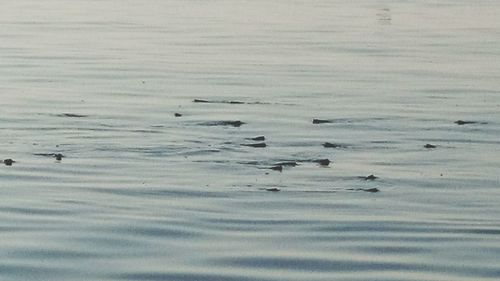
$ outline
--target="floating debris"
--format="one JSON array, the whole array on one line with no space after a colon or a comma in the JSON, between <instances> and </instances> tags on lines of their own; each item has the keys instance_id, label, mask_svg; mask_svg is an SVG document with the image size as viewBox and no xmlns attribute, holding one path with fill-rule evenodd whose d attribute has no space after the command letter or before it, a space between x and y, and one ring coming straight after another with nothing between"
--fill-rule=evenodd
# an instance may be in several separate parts
<instances>
[{"instance_id":1,"label":"floating debris","mask_svg":"<svg viewBox=\"0 0 500 281\"><path fill-rule=\"evenodd\" d=\"M182 117L183 115L179 113L175 113L174 116L177 117Z\"/></svg>"},{"instance_id":2,"label":"floating debris","mask_svg":"<svg viewBox=\"0 0 500 281\"><path fill-rule=\"evenodd\" d=\"M15 161L11 159L4 159L2 162L7 166L12 166L12 164L16 162L17 161Z\"/></svg>"},{"instance_id":3,"label":"floating debris","mask_svg":"<svg viewBox=\"0 0 500 281\"><path fill-rule=\"evenodd\" d=\"M315 124L331 123L333 122L331 120L321 119L313 119L312 123Z\"/></svg>"},{"instance_id":4,"label":"floating debris","mask_svg":"<svg viewBox=\"0 0 500 281\"><path fill-rule=\"evenodd\" d=\"M265 141L266 137L265 139L265 136L258 136L256 137L250 138L246 138L247 140L260 141Z\"/></svg>"},{"instance_id":5,"label":"floating debris","mask_svg":"<svg viewBox=\"0 0 500 281\"><path fill-rule=\"evenodd\" d=\"M424 145L424 148L430 149L438 147L435 145L429 144L425 144L427 145Z\"/></svg>"},{"instance_id":6,"label":"floating debris","mask_svg":"<svg viewBox=\"0 0 500 281\"><path fill-rule=\"evenodd\" d=\"M210 122L200 123L200 125L207 126L228 126L239 127L244 124L246 124L247 123L237 120L239 121L216 121Z\"/></svg>"},{"instance_id":7,"label":"floating debris","mask_svg":"<svg viewBox=\"0 0 500 281\"><path fill-rule=\"evenodd\" d=\"M241 146L244 146L258 148L265 148L267 146L266 143L257 143L253 144L241 144Z\"/></svg>"}]
</instances>

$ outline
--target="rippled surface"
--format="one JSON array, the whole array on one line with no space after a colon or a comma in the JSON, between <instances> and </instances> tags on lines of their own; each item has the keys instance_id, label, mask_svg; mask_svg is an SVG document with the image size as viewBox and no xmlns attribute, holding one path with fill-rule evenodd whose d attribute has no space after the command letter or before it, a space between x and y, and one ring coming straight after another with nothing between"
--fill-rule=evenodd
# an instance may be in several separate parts
<instances>
[{"instance_id":1,"label":"rippled surface","mask_svg":"<svg viewBox=\"0 0 500 281\"><path fill-rule=\"evenodd\" d=\"M5 2L0 13L0 158L14 158L13 166L0 165L0 280L235 280L371 280L498 280L500 259L500 161L498 155L500 140L500 5L492 1L328 1L117 1L44 1L24 0ZM266 136L264 149L241 145L258 143L247 138ZM326 158L332 161L326 168L313 161ZM282 165L282 172L270 168L292 161L298 165ZM380 177L372 181L362 178L372 174ZM313 125L314 118L330 122ZM326 141L340 147L323 148ZM460 120L476 122L462 125L453 122ZM65 156L59 161L54 158L59 152ZM377 188L380 192L363 192Z\"/></svg>"}]
</instances>

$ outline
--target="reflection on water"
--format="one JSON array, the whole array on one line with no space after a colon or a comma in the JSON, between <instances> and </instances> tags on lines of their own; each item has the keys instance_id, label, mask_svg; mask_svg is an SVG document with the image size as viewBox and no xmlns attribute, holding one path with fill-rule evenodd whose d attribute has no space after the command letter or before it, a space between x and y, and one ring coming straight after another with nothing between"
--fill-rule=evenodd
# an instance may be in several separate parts
<instances>
[{"instance_id":1,"label":"reflection on water","mask_svg":"<svg viewBox=\"0 0 500 281\"><path fill-rule=\"evenodd\" d=\"M0 279L11 280L441 280L495 280L499 277L500 246L498 152L500 129L500 65L491 62L499 60L500 5L492 2L434 1L313 1L146 1L42 1L25 0L6 3L0 13L0 178L2 202L0 206Z\"/></svg>"}]
</instances>

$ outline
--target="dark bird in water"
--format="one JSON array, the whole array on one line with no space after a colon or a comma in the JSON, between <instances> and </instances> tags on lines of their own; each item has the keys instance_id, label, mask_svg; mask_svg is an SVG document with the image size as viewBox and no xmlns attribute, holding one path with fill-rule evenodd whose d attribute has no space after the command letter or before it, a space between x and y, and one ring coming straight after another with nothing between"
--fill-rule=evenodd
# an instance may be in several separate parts
<instances>
[{"instance_id":1,"label":"dark bird in water","mask_svg":"<svg viewBox=\"0 0 500 281\"><path fill-rule=\"evenodd\" d=\"M16 162L17 161L15 161L11 159L4 159L2 162L7 166L12 166L12 164Z\"/></svg>"},{"instance_id":2,"label":"dark bird in water","mask_svg":"<svg viewBox=\"0 0 500 281\"><path fill-rule=\"evenodd\" d=\"M174 116L176 117L180 117L183 115L179 113L175 113Z\"/></svg>"},{"instance_id":3,"label":"dark bird in water","mask_svg":"<svg viewBox=\"0 0 500 281\"><path fill-rule=\"evenodd\" d=\"M281 190L278 188L267 188L264 190L271 192L278 192Z\"/></svg>"},{"instance_id":4,"label":"dark bird in water","mask_svg":"<svg viewBox=\"0 0 500 281\"><path fill-rule=\"evenodd\" d=\"M57 153L58 154L54 154L54 156L56 160L61 161L63 157L65 157L63 154Z\"/></svg>"},{"instance_id":5,"label":"dark bird in water","mask_svg":"<svg viewBox=\"0 0 500 281\"><path fill-rule=\"evenodd\" d=\"M424 147L428 149L436 148L436 145L428 144L424 145Z\"/></svg>"}]
</instances>

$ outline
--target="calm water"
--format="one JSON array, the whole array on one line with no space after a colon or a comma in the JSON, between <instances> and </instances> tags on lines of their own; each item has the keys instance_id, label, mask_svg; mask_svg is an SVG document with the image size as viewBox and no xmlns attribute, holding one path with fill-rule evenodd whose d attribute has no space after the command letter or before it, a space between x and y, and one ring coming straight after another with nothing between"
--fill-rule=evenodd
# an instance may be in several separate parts
<instances>
[{"instance_id":1,"label":"calm water","mask_svg":"<svg viewBox=\"0 0 500 281\"><path fill-rule=\"evenodd\" d=\"M2 3L0 18L0 157L15 159L13 166L0 165L0 280L172 280L191 281L344 280L349 281L498 280L500 273L500 62L500 4L494 1L304 1L222 1L19 0ZM241 146L258 142L245 139L265 135L267 148ZM297 167L285 166L282 172L268 169L282 161L296 161ZM239 120L246 123L239 127L222 126L217 122ZM330 167L322 167L312 160L330 158ZM372 174L380 177L372 182L359 178ZM313 118L326 119L332 123L312 124ZM323 142L340 144L339 148L324 148ZM53 153L63 153L62 161L54 160ZM206 99L214 103L193 103L194 99ZM453 123L458 120L477 122L463 125ZM267 192L265 188L278 188L281 192ZM380 193L363 192L376 187ZM425 143L437 146L432 149L424 148Z\"/></svg>"}]
</instances>

